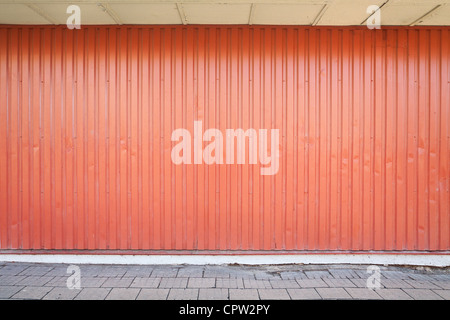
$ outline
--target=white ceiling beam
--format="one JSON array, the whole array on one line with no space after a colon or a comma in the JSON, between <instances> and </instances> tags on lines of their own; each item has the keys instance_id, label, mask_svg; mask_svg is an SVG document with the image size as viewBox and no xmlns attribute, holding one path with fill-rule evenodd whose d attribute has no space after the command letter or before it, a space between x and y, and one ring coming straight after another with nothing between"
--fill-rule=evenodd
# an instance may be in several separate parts
<instances>
[{"instance_id":1,"label":"white ceiling beam","mask_svg":"<svg viewBox=\"0 0 450 320\"><path fill-rule=\"evenodd\" d=\"M414 21L408 26L414 26L420 22L421 22L427 17L431 16L432 14L437 12L437 10L442 8L444 6L442 5L438 5L432 9Z\"/></svg>"},{"instance_id":2,"label":"white ceiling beam","mask_svg":"<svg viewBox=\"0 0 450 320\"><path fill-rule=\"evenodd\" d=\"M117 24L121 25L123 24L121 20L117 14L114 11L108 4L98 3L97 2L97 6L98 6L114 20Z\"/></svg>"},{"instance_id":3,"label":"white ceiling beam","mask_svg":"<svg viewBox=\"0 0 450 320\"><path fill-rule=\"evenodd\" d=\"M320 11L313 21L311 25L314 26L316 26L320 21L323 16L328 9L329 7L329 3L325 3Z\"/></svg>"},{"instance_id":4,"label":"white ceiling beam","mask_svg":"<svg viewBox=\"0 0 450 320\"><path fill-rule=\"evenodd\" d=\"M28 7L45 19L50 23L56 25L58 24L58 21L50 16L40 8L34 4L30 3L28 4L24 4Z\"/></svg>"},{"instance_id":5,"label":"white ceiling beam","mask_svg":"<svg viewBox=\"0 0 450 320\"><path fill-rule=\"evenodd\" d=\"M255 5L256 4L252 3L250 9L248 24L251 25L253 24L254 14L255 9Z\"/></svg>"},{"instance_id":6,"label":"white ceiling beam","mask_svg":"<svg viewBox=\"0 0 450 320\"><path fill-rule=\"evenodd\" d=\"M176 3L176 6L181 20L183 25L187 25L188 24L188 20L186 15L182 4L180 3Z\"/></svg>"},{"instance_id":7,"label":"white ceiling beam","mask_svg":"<svg viewBox=\"0 0 450 320\"><path fill-rule=\"evenodd\" d=\"M381 6L370 15L363 20L365 21L362 21L360 25L362 25L366 24L367 21L374 15L384 7L388 7L389 4L388 4L390 0L386 0Z\"/></svg>"}]
</instances>

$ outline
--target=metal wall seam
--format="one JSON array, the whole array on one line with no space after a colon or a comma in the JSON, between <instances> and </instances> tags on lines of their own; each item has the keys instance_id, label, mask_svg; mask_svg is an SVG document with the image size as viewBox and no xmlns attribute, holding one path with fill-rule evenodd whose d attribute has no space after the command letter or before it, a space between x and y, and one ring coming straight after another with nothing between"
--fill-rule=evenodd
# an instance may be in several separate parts
<instances>
[{"instance_id":1,"label":"metal wall seam","mask_svg":"<svg viewBox=\"0 0 450 320\"><path fill-rule=\"evenodd\" d=\"M4 26L0 27L0 249L199 250L445 251L450 249L450 35L448 27L383 27L380 31L357 27L233 26L84 26L79 30L69 30L62 26ZM261 160L261 133L267 129L267 156L274 156L271 132L279 129L279 168L273 176L260 173L270 165ZM233 140L232 149L228 149L228 129L241 129L248 133L254 129L258 143L253 146L245 138L244 163L238 163L238 139ZM181 140L172 139L175 129L185 129L188 133L190 148L186 164L175 164L171 153ZM210 153L207 147L218 141L217 131L223 135L223 145ZM217 136L205 139L205 131L214 132ZM232 163L226 163L232 151L234 155ZM250 162L254 150L257 162Z\"/></svg>"}]
</instances>

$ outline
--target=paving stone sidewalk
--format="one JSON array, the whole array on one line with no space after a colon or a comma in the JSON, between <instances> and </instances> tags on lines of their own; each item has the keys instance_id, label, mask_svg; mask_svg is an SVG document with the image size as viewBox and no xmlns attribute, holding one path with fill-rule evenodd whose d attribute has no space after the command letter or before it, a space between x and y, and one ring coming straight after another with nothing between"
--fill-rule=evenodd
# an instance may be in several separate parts
<instances>
[{"instance_id":1,"label":"paving stone sidewalk","mask_svg":"<svg viewBox=\"0 0 450 320\"><path fill-rule=\"evenodd\" d=\"M367 284L373 283L373 272L369 273L366 265L275 265L253 266L231 265L83 265L74 266L80 273L80 286L71 289L67 286L74 286L76 274L68 265L58 264L16 263L0 262L0 299L85 300L207 300L268 300L285 299L291 300L308 299L374 299L397 300L450 300L450 268L380 266L380 287L376 289L368 289Z\"/></svg>"}]
</instances>

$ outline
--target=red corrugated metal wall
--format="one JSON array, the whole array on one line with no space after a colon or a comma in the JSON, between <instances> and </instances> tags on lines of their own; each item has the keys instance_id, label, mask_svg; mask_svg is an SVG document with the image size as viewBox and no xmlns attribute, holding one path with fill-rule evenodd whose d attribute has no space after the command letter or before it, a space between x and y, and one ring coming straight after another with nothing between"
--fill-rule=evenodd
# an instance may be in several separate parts
<instances>
[{"instance_id":1,"label":"red corrugated metal wall","mask_svg":"<svg viewBox=\"0 0 450 320\"><path fill-rule=\"evenodd\" d=\"M0 26L0 249L66 249L345 250L450 250L450 244L450 124L450 28L335 28L232 26L163 26L137 27L95 26L74 30L51 26ZM279 171L274 175L261 175L261 162L249 164L248 145L244 164L174 164L171 159L172 148L178 143L170 138L175 129L184 128L193 134L195 120L202 121L203 129L218 128L223 134L227 128L279 129Z\"/></svg>"}]
</instances>

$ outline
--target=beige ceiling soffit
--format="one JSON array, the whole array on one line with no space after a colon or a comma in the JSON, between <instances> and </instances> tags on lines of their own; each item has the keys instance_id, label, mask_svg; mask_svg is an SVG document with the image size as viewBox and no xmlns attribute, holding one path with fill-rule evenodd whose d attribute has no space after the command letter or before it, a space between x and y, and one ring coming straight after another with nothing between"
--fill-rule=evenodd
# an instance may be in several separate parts
<instances>
[{"instance_id":1,"label":"beige ceiling soffit","mask_svg":"<svg viewBox=\"0 0 450 320\"><path fill-rule=\"evenodd\" d=\"M256 4L252 3L250 9L249 19L248 24L251 25L253 24L254 13L255 9L254 10L255 5Z\"/></svg>"},{"instance_id":2,"label":"beige ceiling soffit","mask_svg":"<svg viewBox=\"0 0 450 320\"><path fill-rule=\"evenodd\" d=\"M55 25L59 24L58 23L58 22L47 14L40 8L34 4L28 3L30 4L24 4L28 7L34 11L42 17L51 23Z\"/></svg>"},{"instance_id":3,"label":"beige ceiling soffit","mask_svg":"<svg viewBox=\"0 0 450 320\"><path fill-rule=\"evenodd\" d=\"M102 10L103 11L109 15L117 24L121 25L123 24L120 19L118 15L110 8L109 4L107 4L97 3L97 7L98 5Z\"/></svg>"},{"instance_id":4,"label":"beige ceiling soffit","mask_svg":"<svg viewBox=\"0 0 450 320\"><path fill-rule=\"evenodd\" d=\"M432 9L417 19L408 26L414 26L418 23L423 21L424 18L429 17L439 9L443 7L443 5L438 5Z\"/></svg>"},{"instance_id":5,"label":"beige ceiling soffit","mask_svg":"<svg viewBox=\"0 0 450 320\"><path fill-rule=\"evenodd\" d=\"M384 7L384 8L388 7L388 4L390 0L385 1L381 6L380 6L378 10L375 11L364 20L360 25L362 25L366 24L366 23L373 15L379 11Z\"/></svg>"},{"instance_id":6,"label":"beige ceiling soffit","mask_svg":"<svg viewBox=\"0 0 450 320\"><path fill-rule=\"evenodd\" d=\"M184 26L188 24L188 20L186 15L184 11L183 5L180 3L176 3L176 6L181 20Z\"/></svg>"},{"instance_id":7,"label":"beige ceiling soffit","mask_svg":"<svg viewBox=\"0 0 450 320\"><path fill-rule=\"evenodd\" d=\"M314 26L318 24L325 13L328 9L329 7L329 3L325 3L320 11L314 20L311 25Z\"/></svg>"}]
</instances>

